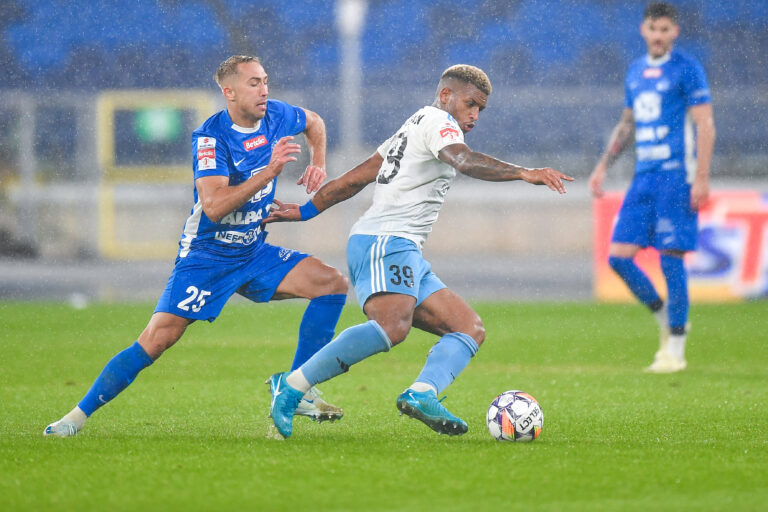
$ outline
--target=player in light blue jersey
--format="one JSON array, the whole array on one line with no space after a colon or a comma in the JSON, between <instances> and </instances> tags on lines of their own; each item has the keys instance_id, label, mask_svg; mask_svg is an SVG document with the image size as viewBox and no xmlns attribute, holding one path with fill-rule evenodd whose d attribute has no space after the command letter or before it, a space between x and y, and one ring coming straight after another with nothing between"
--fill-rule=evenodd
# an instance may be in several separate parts
<instances>
[{"instance_id":1,"label":"player in light blue jersey","mask_svg":"<svg viewBox=\"0 0 768 512\"><path fill-rule=\"evenodd\" d=\"M685 351L689 305L687 277L683 262L685 252L697 249L698 209L706 203L709 195L709 176L715 136L710 90L701 64L691 56L672 47L679 33L676 8L666 3L651 3L645 10L641 33L647 44L648 54L630 64L625 81L625 107L619 122L613 131L606 149L588 181L594 197L602 197L606 171L634 136L636 147L636 165L634 178L622 204L614 230L609 251L609 263L637 298L653 312L660 326L660 347L647 371L655 373L677 372L686 368ZM665 304L646 275L633 261L637 252L644 247L653 247L660 251L662 269L667 285L667 300Z\"/></svg>"},{"instance_id":2,"label":"player in light blue jersey","mask_svg":"<svg viewBox=\"0 0 768 512\"><path fill-rule=\"evenodd\" d=\"M491 92L491 84L485 73L474 66L456 65L447 69L440 78L433 103L417 111L363 163L323 186L312 199L302 206L277 202L279 208L265 222L306 220L337 203L353 196L375 181L373 204L352 228L346 250L350 277L368 322L347 329L293 372L278 372L268 380L273 397L270 413L280 435L291 436L293 417L302 395L314 385L346 372L350 366L404 341L412 326L440 337L430 351L422 371L394 402L400 412L421 421L439 434L460 435L468 431L468 424L445 408L437 397L463 371L486 337L481 318L462 298L445 286L422 255L421 249L435 221L457 171L473 178L489 181L521 180L565 193L564 182L573 179L551 168L526 169L471 150L464 142L464 135L474 128Z\"/></svg>"},{"instance_id":3,"label":"player in light blue jersey","mask_svg":"<svg viewBox=\"0 0 768 512\"><path fill-rule=\"evenodd\" d=\"M296 368L331 340L346 297L348 281L339 271L304 253L267 244L262 224L272 206L277 177L287 163L295 161L301 147L292 141L294 135L304 133L311 155L311 162L297 184L306 186L307 193L315 192L325 178L326 132L323 120L314 112L268 98L267 74L257 57L233 56L222 63L214 77L226 100L226 109L211 117L192 134L192 164L195 183L194 205L184 227L174 268L163 293L147 326L135 343L112 358L84 397L72 411L46 428L43 434L68 437L80 431L89 416L128 386L140 372L180 339L189 324L197 320L214 321L230 296L237 293L255 302L295 298L311 299L299 327L298 344L292 367ZM298 413L318 421L340 419L343 411L321 399L313 387L302 398Z\"/></svg>"}]
</instances>

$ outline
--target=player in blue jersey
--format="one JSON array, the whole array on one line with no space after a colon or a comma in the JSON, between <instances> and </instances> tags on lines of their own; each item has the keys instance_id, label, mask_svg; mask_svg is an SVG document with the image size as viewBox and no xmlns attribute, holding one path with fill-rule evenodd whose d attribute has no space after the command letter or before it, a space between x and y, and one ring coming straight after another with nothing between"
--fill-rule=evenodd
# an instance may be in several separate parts
<instances>
[{"instance_id":1,"label":"player in blue jersey","mask_svg":"<svg viewBox=\"0 0 768 512\"><path fill-rule=\"evenodd\" d=\"M645 10L641 33L646 42L648 54L630 64L625 81L625 107L619 122L613 131L605 151L589 179L589 186L595 198L603 195L603 183L607 170L634 136L636 147L635 175L619 212L609 251L609 263L637 298L653 312L660 326L660 347L647 371L655 373L677 372L686 368L685 352L689 305L687 277L683 262L684 253L697 247L698 211L708 200L710 164L715 138L715 131L710 92L702 65L693 57L672 47L679 33L676 8L666 3L651 3ZM654 247L660 252L662 270L667 286L667 303L663 301L646 275L633 261L637 252L644 247Z\"/></svg>"},{"instance_id":2,"label":"player in blue jersey","mask_svg":"<svg viewBox=\"0 0 768 512\"><path fill-rule=\"evenodd\" d=\"M311 155L311 162L297 184L306 186L307 193L315 192L325 178L326 131L323 120L314 112L268 98L267 75L257 57L233 56L222 63L214 77L226 100L226 109L210 117L192 135L192 162L195 183L194 205L184 227L174 268L163 293L147 326L135 343L113 357L107 364L86 395L72 411L46 428L43 434L65 437L74 435L82 429L87 417L127 387L141 371L177 342L190 324L197 320L214 321L231 295L237 293L255 302L295 298L311 299L300 324L298 344L292 367L296 368L331 340L346 297L348 281L339 271L304 253L267 244L262 224L272 206L277 177L287 163L295 161L301 147L292 141L294 135L304 133ZM302 397L299 413L318 421L341 418L343 411L321 400L314 388Z\"/></svg>"},{"instance_id":3,"label":"player in blue jersey","mask_svg":"<svg viewBox=\"0 0 768 512\"><path fill-rule=\"evenodd\" d=\"M514 165L472 150L464 143L464 135L474 128L491 92L491 84L486 74L475 66L457 65L447 69L440 78L433 103L417 111L363 163L325 185L303 206L279 203L266 222L307 220L322 211L357 194L370 183L375 183L372 205L352 228L347 247L348 267L357 297L369 321L347 329L293 372L278 372L268 379L273 397L270 412L279 433L287 438L292 432L292 420L302 395L314 385L346 372L350 366L404 341L412 326L440 337L429 353L424 368L413 383L395 400L400 412L421 421L438 433L459 436L468 430L467 424L445 408L437 397L466 367L486 337L481 318L462 298L445 286L422 255L421 249L435 221L457 171L473 178L489 181L521 180L565 193L564 181L571 178L551 168L530 169Z\"/></svg>"}]
</instances>

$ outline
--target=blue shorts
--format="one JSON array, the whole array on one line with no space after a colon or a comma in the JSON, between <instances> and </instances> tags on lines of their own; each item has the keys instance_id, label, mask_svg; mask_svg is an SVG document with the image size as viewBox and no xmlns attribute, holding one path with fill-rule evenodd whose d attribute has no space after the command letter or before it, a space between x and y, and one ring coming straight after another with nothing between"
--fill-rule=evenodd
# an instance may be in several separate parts
<instances>
[{"instance_id":1,"label":"blue shorts","mask_svg":"<svg viewBox=\"0 0 768 512\"><path fill-rule=\"evenodd\" d=\"M417 306L433 293L447 286L431 271L431 266L423 257L421 252L413 241L401 237L385 235L352 235L349 239L347 249L347 258L350 277L360 306L364 306L369 297L378 293L397 293L415 297Z\"/></svg>"},{"instance_id":2,"label":"blue shorts","mask_svg":"<svg viewBox=\"0 0 768 512\"><path fill-rule=\"evenodd\" d=\"M660 171L662 172L647 172L636 174L626 195L618 215L612 238L612 242L632 244L642 247L653 247L659 250L670 250L691 251L696 249L698 236L698 213L690 207L690 184L686 183L685 173Z\"/></svg>"},{"instance_id":3,"label":"blue shorts","mask_svg":"<svg viewBox=\"0 0 768 512\"><path fill-rule=\"evenodd\" d=\"M264 243L251 255L245 259L227 259L200 252L190 252L185 258L177 258L175 265L164 291L158 302L154 312L165 312L189 319L214 321L227 301L235 292L255 302L269 302L283 279L298 263L308 256L308 254Z\"/></svg>"}]
</instances>

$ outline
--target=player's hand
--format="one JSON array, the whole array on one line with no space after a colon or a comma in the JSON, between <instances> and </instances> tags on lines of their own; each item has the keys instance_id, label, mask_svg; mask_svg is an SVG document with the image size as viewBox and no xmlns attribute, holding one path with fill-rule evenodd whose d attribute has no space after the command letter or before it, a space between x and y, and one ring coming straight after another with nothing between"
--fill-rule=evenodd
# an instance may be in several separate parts
<instances>
[{"instance_id":1,"label":"player's hand","mask_svg":"<svg viewBox=\"0 0 768 512\"><path fill-rule=\"evenodd\" d=\"M554 191L556 191L565 195L566 191L563 181L574 181L574 178L552 168L540 168L536 169L528 169L522 173L522 179L528 183L536 185L545 185Z\"/></svg>"},{"instance_id":2,"label":"player's hand","mask_svg":"<svg viewBox=\"0 0 768 512\"><path fill-rule=\"evenodd\" d=\"M709 199L709 195L710 191L708 182L704 181L695 180L691 188L691 207L695 212L706 206Z\"/></svg>"},{"instance_id":3,"label":"player's hand","mask_svg":"<svg viewBox=\"0 0 768 512\"><path fill-rule=\"evenodd\" d=\"M311 194L317 191L327 176L325 169L322 167L314 165L308 165L305 172L297 182L297 185L305 185L307 194Z\"/></svg>"},{"instance_id":4,"label":"player's hand","mask_svg":"<svg viewBox=\"0 0 768 512\"><path fill-rule=\"evenodd\" d=\"M292 135L280 138L272 150L272 155L269 163L266 169L276 176L281 173L285 165L289 162L295 161L298 159L292 155L302 152L299 144L291 142L294 138Z\"/></svg>"},{"instance_id":5,"label":"player's hand","mask_svg":"<svg viewBox=\"0 0 768 512\"><path fill-rule=\"evenodd\" d=\"M588 182L588 186L594 198L602 198L604 195L603 184L606 173L606 166L601 162L597 164L597 165L590 176Z\"/></svg>"},{"instance_id":6,"label":"player's hand","mask_svg":"<svg viewBox=\"0 0 768 512\"><path fill-rule=\"evenodd\" d=\"M274 222L288 222L301 221L301 215L298 204L290 203L284 203L274 198L273 202L277 207L278 209L272 208L268 217L263 220L261 225Z\"/></svg>"}]
</instances>

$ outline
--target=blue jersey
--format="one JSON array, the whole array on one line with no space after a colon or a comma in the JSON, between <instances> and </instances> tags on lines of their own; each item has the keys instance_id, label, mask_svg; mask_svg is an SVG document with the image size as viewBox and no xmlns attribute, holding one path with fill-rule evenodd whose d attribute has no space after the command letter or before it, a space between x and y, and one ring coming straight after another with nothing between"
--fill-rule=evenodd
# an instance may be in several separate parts
<instances>
[{"instance_id":1,"label":"blue jersey","mask_svg":"<svg viewBox=\"0 0 768 512\"><path fill-rule=\"evenodd\" d=\"M266 167L271 159L272 149L281 137L295 135L304 131L306 127L306 114L303 109L275 100L268 100L266 113L255 128L246 128L235 125L225 109L204 122L192 135L192 146L194 179L209 176L228 176L230 186L235 186L245 181ZM218 222L211 221L204 213L195 187L194 192L194 205L186 222L179 244L178 256L184 258L191 251L202 251L217 256L241 258L254 252L264 241L266 234L260 222L268 216L275 193L276 179L273 179L242 206L226 215Z\"/></svg>"},{"instance_id":2,"label":"blue jersey","mask_svg":"<svg viewBox=\"0 0 768 512\"><path fill-rule=\"evenodd\" d=\"M629 67L625 82L625 107L633 109L635 123L636 151L636 173L656 171L678 171L686 173L688 183L692 182L696 169L695 135L692 121L686 110L692 106L712 102L705 73L700 63L694 57L674 49L669 55L654 60L648 56L635 60Z\"/></svg>"}]
</instances>

